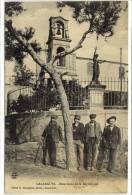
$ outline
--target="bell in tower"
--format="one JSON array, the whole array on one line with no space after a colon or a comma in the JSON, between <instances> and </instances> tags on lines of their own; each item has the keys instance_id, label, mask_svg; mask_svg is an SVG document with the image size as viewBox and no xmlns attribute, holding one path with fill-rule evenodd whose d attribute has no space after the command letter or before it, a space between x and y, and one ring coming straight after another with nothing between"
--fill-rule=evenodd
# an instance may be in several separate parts
<instances>
[{"instance_id":1,"label":"bell in tower","mask_svg":"<svg viewBox=\"0 0 132 195\"><path fill-rule=\"evenodd\" d=\"M62 34L60 24L57 24L57 35L61 35Z\"/></svg>"},{"instance_id":2,"label":"bell in tower","mask_svg":"<svg viewBox=\"0 0 132 195\"><path fill-rule=\"evenodd\" d=\"M65 34L64 29L64 25L61 21L57 21L59 22L56 22L56 35L55 36L57 37L64 38L64 32Z\"/></svg>"}]
</instances>

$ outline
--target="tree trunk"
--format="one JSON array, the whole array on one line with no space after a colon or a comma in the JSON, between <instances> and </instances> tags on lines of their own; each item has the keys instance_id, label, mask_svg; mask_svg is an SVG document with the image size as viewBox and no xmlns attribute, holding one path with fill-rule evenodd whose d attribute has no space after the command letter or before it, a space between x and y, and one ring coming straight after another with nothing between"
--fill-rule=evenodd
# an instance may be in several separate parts
<instances>
[{"instance_id":1,"label":"tree trunk","mask_svg":"<svg viewBox=\"0 0 132 195\"><path fill-rule=\"evenodd\" d=\"M54 74L53 76L52 74L55 83L58 94L60 98L61 103L61 107L63 118L64 124L64 128L66 143L65 145L66 149L66 167L68 170L75 171L77 170L76 160L74 148L73 142L72 125L70 118L69 104L67 98L62 82L60 78L60 75L56 74Z\"/></svg>"},{"instance_id":2,"label":"tree trunk","mask_svg":"<svg viewBox=\"0 0 132 195\"><path fill-rule=\"evenodd\" d=\"M67 169L70 170L74 171L77 170L75 153L74 148L73 141L72 126L70 118L69 104L67 98L64 88L62 83L60 74L56 72L56 69L52 67L51 69L51 65L53 65L54 61L54 60L50 63L47 65L37 56L31 45L32 44L27 43L27 41L22 39L19 35L18 37L17 34L16 30L12 27L12 24L9 20L7 27L9 31L19 43L23 45L26 50L30 55L35 62L40 66L44 68L47 73L51 76L54 81L58 93L61 101L61 107L63 118L64 123L64 127L66 142L66 146L65 144L66 150L66 161ZM71 50L70 52L65 54L66 55L67 55L73 52L81 47L81 44L84 40L88 32L86 31L83 36L81 40L76 47ZM64 57L63 55L62 57Z\"/></svg>"}]
</instances>

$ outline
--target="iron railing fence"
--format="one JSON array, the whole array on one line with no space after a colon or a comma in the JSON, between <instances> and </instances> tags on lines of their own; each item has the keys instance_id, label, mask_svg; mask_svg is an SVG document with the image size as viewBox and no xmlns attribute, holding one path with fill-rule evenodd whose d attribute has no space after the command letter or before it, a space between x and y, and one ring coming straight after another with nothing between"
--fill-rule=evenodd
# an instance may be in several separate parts
<instances>
[{"instance_id":1,"label":"iron railing fence","mask_svg":"<svg viewBox=\"0 0 132 195\"><path fill-rule=\"evenodd\" d=\"M18 112L16 113L35 111L47 111L51 109L60 109L60 100L55 88L55 87L51 79L45 79L44 85L40 85L32 87L31 86L23 87L19 89L9 92L7 96L7 111L9 115L9 113ZM123 79L122 81L119 79L111 79L113 78L105 80L106 79L100 79L100 84L106 86L104 92L103 99L103 103L104 109L121 108L127 109L128 105L128 79ZM84 109L89 109L90 101L90 93L89 89L90 81L86 81L72 80L69 81L63 80L63 85L65 89L70 108L71 110ZM97 92L93 95L95 96L99 96L98 92ZM95 98L97 102L97 100L99 98Z\"/></svg>"}]
</instances>

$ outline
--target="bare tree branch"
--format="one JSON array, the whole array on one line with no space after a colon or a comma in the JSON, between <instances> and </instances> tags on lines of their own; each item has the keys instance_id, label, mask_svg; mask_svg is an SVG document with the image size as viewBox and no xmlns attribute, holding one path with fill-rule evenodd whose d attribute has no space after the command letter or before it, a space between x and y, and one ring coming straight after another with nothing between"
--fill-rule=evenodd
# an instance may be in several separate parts
<instances>
[{"instance_id":1,"label":"bare tree branch","mask_svg":"<svg viewBox=\"0 0 132 195\"><path fill-rule=\"evenodd\" d=\"M33 59L40 67L44 67L47 72L51 75L54 72L52 71L56 71L55 67L53 65L56 60L61 57L65 57L65 56L70 54L81 48L83 43L86 38L87 34L92 33L91 28L90 26L89 30L85 31L82 36L80 40L75 47L74 47L68 51L66 51L59 53L46 65L44 61L41 60L37 54L33 49L30 43L23 39L21 37L19 34L12 25L12 22L10 21L9 20L6 24L6 26L10 32L15 38L15 39L25 47L25 49L30 55ZM51 67L53 68L50 68Z\"/></svg>"},{"instance_id":2,"label":"bare tree branch","mask_svg":"<svg viewBox=\"0 0 132 195\"><path fill-rule=\"evenodd\" d=\"M56 55L53 60L53 64L58 58L62 57L66 57L65 56L70 54L83 47L82 46L82 45L84 41L86 38L87 34L92 33L91 28L90 26L89 30L85 31L82 36L80 40L79 41L76 46L71 49L70 50L61 52Z\"/></svg>"},{"instance_id":3,"label":"bare tree branch","mask_svg":"<svg viewBox=\"0 0 132 195\"><path fill-rule=\"evenodd\" d=\"M54 57L53 58L49 63L45 64L45 62L41 60L37 54L33 49L30 43L23 39L20 35L15 29L12 25L12 22L10 21L9 20L6 24L6 26L10 32L15 38L16 40L24 46L26 51L29 53L32 58L40 67L44 67L44 68L50 75L52 78L52 75L55 71L57 74L57 70L55 66L53 66L54 62L59 58L61 57L65 57L65 56L70 54L81 48L83 43L86 38L87 34L92 33L91 28L90 26L89 30L85 31L82 36L80 40L75 47L74 47L68 51L65 51L58 54ZM62 74L58 72L58 75L59 73L62 79L62 76L66 75L70 75L72 73L67 72L63 73Z\"/></svg>"}]
</instances>

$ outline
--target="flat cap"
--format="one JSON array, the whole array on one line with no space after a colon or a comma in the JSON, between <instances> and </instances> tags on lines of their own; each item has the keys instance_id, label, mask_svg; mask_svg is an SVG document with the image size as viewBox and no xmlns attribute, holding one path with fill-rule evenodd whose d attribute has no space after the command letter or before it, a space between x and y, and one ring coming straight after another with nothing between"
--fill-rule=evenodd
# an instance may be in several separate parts
<instances>
[{"instance_id":1,"label":"flat cap","mask_svg":"<svg viewBox=\"0 0 132 195\"><path fill-rule=\"evenodd\" d=\"M90 119L92 119L96 118L96 114L91 114L89 115Z\"/></svg>"},{"instance_id":2,"label":"flat cap","mask_svg":"<svg viewBox=\"0 0 132 195\"><path fill-rule=\"evenodd\" d=\"M51 119L57 119L58 118L57 115L51 115Z\"/></svg>"},{"instance_id":3,"label":"flat cap","mask_svg":"<svg viewBox=\"0 0 132 195\"><path fill-rule=\"evenodd\" d=\"M74 119L80 120L80 115L75 115Z\"/></svg>"},{"instance_id":4,"label":"flat cap","mask_svg":"<svg viewBox=\"0 0 132 195\"><path fill-rule=\"evenodd\" d=\"M112 116L107 119L107 123L109 123L109 120L112 119L116 120L116 116Z\"/></svg>"}]
</instances>

